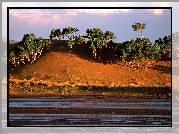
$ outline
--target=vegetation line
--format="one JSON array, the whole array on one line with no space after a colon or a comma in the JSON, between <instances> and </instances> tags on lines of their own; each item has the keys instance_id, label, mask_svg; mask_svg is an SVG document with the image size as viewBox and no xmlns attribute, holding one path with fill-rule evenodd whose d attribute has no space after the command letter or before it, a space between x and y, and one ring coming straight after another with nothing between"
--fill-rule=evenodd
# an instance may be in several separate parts
<instances>
[{"instance_id":1,"label":"vegetation line","mask_svg":"<svg viewBox=\"0 0 179 134\"><path fill-rule=\"evenodd\" d=\"M115 38L117 38L113 32L109 31L103 32L100 28L87 29L84 35L77 34L78 28L67 27L60 31L60 29L52 29L50 36L50 40L46 40L42 38L36 38L33 33L29 34L24 34L23 40L19 42L17 46L10 50L10 57L9 62L16 66L17 66L21 63L26 64L27 61L32 63L40 57L42 53L45 49L49 50L53 44L53 39L58 38L58 43L60 46L60 40L66 36L69 40L67 42L69 47L71 48L75 45L81 45L86 53L90 53L96 58L100 60L107 61L107 63L111 63L117 60L124 62L132 62L139 65L139 62L147 60L171 60L171 35L166 36L162 39L156 40L154 45L150 40L142 35L142 29L145 29L146 23L141 24L136 22L132 27L136 31L140 31L142 38L136 38L136 40L133 39L130 41L123 42L122 44L116 43L114 41Z\"/></svg>"}]
</instances>

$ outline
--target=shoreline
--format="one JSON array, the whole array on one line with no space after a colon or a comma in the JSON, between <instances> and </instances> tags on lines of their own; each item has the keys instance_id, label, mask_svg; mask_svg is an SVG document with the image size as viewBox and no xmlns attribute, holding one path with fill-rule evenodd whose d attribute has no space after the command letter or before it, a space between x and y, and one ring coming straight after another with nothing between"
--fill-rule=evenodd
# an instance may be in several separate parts
<instances>
[{"instance_id":1,"label":"shoreline","mask_svg":"<svg viewBox=\"0 0 179 134\"><path fill-rule=\"evenodd\" d=\"M156 98L171 99L171 87L166 87L168 86L162 87L116 87L112 87L108 88L107 86L100 87L88 86L74 86L76 87L68 86L59 86L47 87L43 85L31 85L27 86L21 85L16 85L11 83L10 85L9 92L9 98L19 97L20 98L29 98L27 97L34 98L43 97L60 98L58 97L67 98L107 98L111 97L118 98L144 98L142 99L149 98Z\"/></svg>"}]
</instances>

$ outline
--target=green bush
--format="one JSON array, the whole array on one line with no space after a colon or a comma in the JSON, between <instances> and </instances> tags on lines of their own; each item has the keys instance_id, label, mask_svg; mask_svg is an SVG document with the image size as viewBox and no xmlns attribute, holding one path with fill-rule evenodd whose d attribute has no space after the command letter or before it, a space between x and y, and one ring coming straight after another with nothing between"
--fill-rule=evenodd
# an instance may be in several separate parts
<instances>
[{"instance_id":1,"label":"green bush","mask_svg":"<svg viewBox=\"0 0 179 134\"><path fill-rule=\"evenodd\" d=\"M136 38L136 40L133 40L133 39L130 41L123 42L123 46L122 47L118 47L117 52L117 54L120 60L124 62L134 61L135 62L139 62L145 60L150 60L148 59L154 60L158 60L162 57L161 56L159 52L158 44L152 44L149 39L144 37L145 38L139 39L141 38Z\"/></svg>"},{"instance_id":2,"label":"green bush","mask_svg":"<svg viewBox=\"0 0 179 134\"><path fill-rule=\"evenodd\" d=\"M18 66L21 60L25 65L25 61L29 61L34 62L32 61L36 60L38 54L38 59L40 55L41 55L42 51L47 43L48 41L41 38L42 37L38 38L35 38L35 36L32 32L31 34L24 34L24 36L22 40L22 41L19 42L17 47L14 48L10 53L10 57L9 61L16 66L17 64Z\"/></svg>"},{"instance_id":3,"label":"green bush","mask_svg":"<svg viewBox=\"0 0 179 134\"><path fill-rule=\"evenodd\" d=\"M123 62L130 62L128 61L138 62L146 60L170 60L171 58L171 36L166 36L162 39L157 40L156 39L155 44L151 43L149 39L144 37L142 39L140 38L133 39L130 41L123 42L122 45L117 46L119 45L113 41L116 37L113 32L109 31L104 32L100 29L99 28L87 29L86 34L81 36L80 35L74 36L78 30L78 28L75 28L70 27L66 28L63 28L63 32L60 32L60 29L52 29L50 36L49 35L50 39L57 37L60 39L65 36L67 36L69 40L68 42L68 46L72 47L73 45L78 44L83 44L82 47L85 47L84 43L86 42L88 48L92 53L93 51L93 56L101 58L102 57L109 59L109 60L114 58L115 59L120 60ZM24 34L24 36L21 42L19 42L17 48L10 52L10 57L9 61L15 65L20 63L18 62L22 61L25 65L24 61L29 61L34 62L32 61L36 60L37 55L41 55L43 49L47 46L48 42L48 40L44 40L43 38L35 38L35 36L32 32L31 34ZM173 41L173 46L172 50L174 55L179 57L179 33L175 33L172 35Z\"/></svg>"},{"instance_id":4,"label":"green bush","mask_svg":"<svg viewBox=\"0 0 179 134\"><path fill-rule=\"evenodd\" d=\"M155 42L155 44L158 44L160 51L159 52L161 55L161 59L163 60L167 60L171 59L171 36L165 36L162 40L160 37L158 41L157 39Z\"/></svg>"}]
</instances>

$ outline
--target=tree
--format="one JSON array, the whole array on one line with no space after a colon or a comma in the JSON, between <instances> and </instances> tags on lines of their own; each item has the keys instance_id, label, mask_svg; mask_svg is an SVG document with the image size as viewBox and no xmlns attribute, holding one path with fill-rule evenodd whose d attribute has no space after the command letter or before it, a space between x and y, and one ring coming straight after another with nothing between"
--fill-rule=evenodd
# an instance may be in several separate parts
<instances>
[{"instance_id":1,"label":"tree","mask_svg":"<svg viewBox=\"0 0 179 134\"><path fill-rule=\"evenodd\" d=\"M110 41L113 41L116 37L113 32L109 31L107 31L104 33L101 29L97 28L92 28L94 29L87 29L86 33L87 34L82 37L87 38L88 38L88 42L90 45L89 47L92 51L95 58L96 58L97 54L100 55L99 53L100 53L103 48L104 47L108 48ZM112 45L116 45L113 43L113 44L111 43Z\"/></svg>"},{"instance_id":2,"label":"tree","mask_svg":"<svg viewBox=\"0 0 179 134\"><path fill-rule=\"evenodd\" d=\"M64 38L64 36L68 37L69 41L68 42L68 47L69 45L71 49L72 47L75 43L75 39L78 38L77 40L79 40L79 37L73 35L76 34L77 31L79 31L78 28L66 27L68 28L63 28L62 32L60 32L60 29L52 29L51 32L50 37L49 35L50 39L56 38L54 37L58 37L60 41L61 38L65 39Z\"/></svg>"},{"instance_id":3,"label":"tree","mask_svg":"<svg viewBox=\"0 0 179 134\"><path fill-rule=\"evenodd\" d=\"M110 31L106 31L106 33L104 33L104 37L105 39L106 45L109 45L109 43L113 42L113 40L117 38L114 34L114 33ZM107 47L109 46L105 46Z\"/></svg>"},{"instance_id":4,"label":"tree","mask_svg":"<svg viewBox=\"0 0 179 134\"><path fill-rule=\"evenodd\" d=\"M144 37L144 38L141 39L137 37L136 40L133 39L130 41L123 42L123 45L118 48L117 47L117 52L116 52L119 59L123 62L129 62L138 63L142 61L151 60L160 60L161 58L161 54L158 52L160 51L159 47L159 43L154 43L156 44L151 43L149 39Z\"/></svg>"},{"instance_id":5,"label":"tree","mask_svg":"<svg viewBox=\"0 0 179 134\"><path fill-rule=\"evenodd\" d=\"M73 35L76 34L77 31L79 31L78 28L75 28L69 27L67 28L63 28L62 34L64 37L64 35L68 37L69 41L68 42L68 47L69 45L71 49L72 47L75 43L75 38L77 37ZM71 36L70 37L70 35L71 35Z\"/></svg>"},{"instance_id":6,"label":"tree","mask_svg":"<svg viewBox=\"0 0 179 134\"><path fill-rule=\"evenodd\" d=\"M43 49L46 45L48 41L49 40L44 40L43 38L39 37L40 38L35 38L35 35L32 33L28 34L24 34L24 36L22 40L23 41L18 42L18 43L17 47L12 48L14 49L10 52L10 57L9 61L16 66L17 64L18 66L20 61L24 63L25 65L25 61L31 61L31 63L36 60L36 56L39 55L38 58L39 58L41 54Z\"/></svg>"},{"instance_id":7,"label":"tree","mask_svg":"<svg viewBox=\"0 0 179 134\"><path fill-rule=\"evenodd\" d=\"M156 43L159 44L160 52L162 56L163 61L164 60L169 59L171 59L171 36L165 36L163 39L159 38L159 40L155 40L155 45Z\"/></svg>"},{"instance_id":8,"label":"tree","mask_svg":"<svg viewBox=\"0 0 179 134\"><path fill-rule=\"evenodd\" d=\"M145 29L146 23L141 24L139 23L134 23L136 24L131 26L133 27L134 31L140 31L142 37L143 39L142 30L143 29Z\"/></svg>"}]
</instances>

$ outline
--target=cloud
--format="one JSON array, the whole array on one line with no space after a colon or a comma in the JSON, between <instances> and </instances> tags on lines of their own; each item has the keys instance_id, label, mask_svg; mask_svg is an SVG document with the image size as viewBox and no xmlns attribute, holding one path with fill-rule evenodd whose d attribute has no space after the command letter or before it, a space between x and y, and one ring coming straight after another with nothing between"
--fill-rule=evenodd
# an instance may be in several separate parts
<instances>
[{"instance_id":1,"label":"cloud","mask_svg":"<svg viewBox=\"0 0 179 134\"><path fill-rule=\"evenodd\" d=\"M157 7L171 7L171 4L175 3L173 2L152 2L152 4L151 2L152 6ZM147 9L148 12L155 15L162 15L164 13L165 9Z\"/></svg>"},{"instance_id":2,"label":"cloud","mask_svg":"<svg viewBox=\"0 0 179 134\"><path fill-rule=\"evenodd\" d=\"M72 16L76 16L77 14L77 12L65 12L67 13L63 13L62 16L65 17Z\"/></svg>"},{"instance_id":3,"label":"cloud","mask_svg":"<svg viewBox=\"0 0 179 134\"><path fill-rule=\"evenodd\" d=\"M54 2L56 3L42 2L44 3L39 2L33 3L25 2L27 3L23 6L26 7L30 6L33 7L49 7L49 5L55 7L127 7L132 6L139 2L86 2L84 3L80 2L76 2L68 4L65 2ZM125 13L130 11L132 9L79 9L74 10L74 12L84 12L89 14L89 13L93 14L97 14L105 16L108 15L121 12L125 12ZM14 13L17 12L26 12L27 10L27 9L13 9L10 11ZM15 3L8 3L13 5L11 6L23 7L21 6L25 3L17 2ZM29 9L28 8L28 12L40 11L42 12L46 10L47 9ZM64 12L68 12L72 9L63 9L60 11L57 9L53 11ZM5 3L1 5L5 8L8 5ZM74 15L75 17L76 13L71 13L73 17ZM27 4L29 3L29 5Z\"/></svg>"},{"instance_id":4,"label":"cloud","mask_svg":"<svg viewBox=\"0 0 179 134\"><path fill-rule=\"evenodd\" d=\"M12 13L11 11L10 16L10 17L14 18L14 17L22 19L20 18L30 18L28 17L34 18L45 17L50 18L54 18L67 17L76 16L77 14L77 12L71 12L61 13L57 13L43 12L18 12Z\"/></svg>"},{"instance_id":5,"label":"cloud","mask_svg":"<svg viewBox=\"0 0 179 134\"><path fill-rule=\"evenodd\" d=\"M52 3L46 2L40 3L42 2L35 2L31 3L27 2L25 4L20 2L15 2L17 3L12 4L11 2L12 6L17 6L21 7L23 4L24 8L26 6L47 7L51 6L56 7L133 7L137 6L142 7L146 6L149 7L170 7L175 2L84 2L86 3L78 2L72 2L67 4L66 2L58 2ZM64 14L63 16L66 17L69 15L74 16L76 16L78 12L82 12L90 14L98 14L104 16L117 13L127 13L132 10L130 9L99 9L101 10L95 9L74 9L75 14L70 11L70 9L63 9L60 11L59 9L55 9L54 11L51 10L51 12L55 12L53 11L62 12L71 12L71 13ZM164 9L148 9L147 11L152 14L157 15L161 15L164 13ZM46 11L46 9L29 9L29 12L32 12L37 11L42 12ZM23 9L20 9L12 11L14 12L18 12L18 11L22 12L26 11ZM7 5L6 4L2 4L2 8L6 8ZM58 15L54 15L54 17L58 17ZM10 4L9 2L8 6ZM48 8L47 10L49 10Z\"/></svg>"},{"instance_id":6,"label":"cloud","mask_svg":"<svg viewBox=\"0 0 179 134\"><path fill-rule=\"evenodd\" d=\"M36 10L35 8L33 12L33 9L25 10L11 10L10 8L10 16L13 17L23 18L32 17L39 17L46 16L54 18L63 17L73 17L77 16L78 13L81 13L92 14L105 16L113 14L126 13L132 10L133 9L75 9L77 10L73 9L46 9Z\"/></svg>"},{"instance_id":7,"label":"cloud","mask_svg":"<svg viewBox=\"0 0 179 134\"><path fill-rule=\"evenodd\" d=\"M166 9L147 9L148 12L155 15L162 15L164 10Z\"/></svg>"},{"instance_id":8,"label":"cloud","mask_svg":"<svg viewBox=\"0 0 179 134\"><path fill-rule=\"evenodd\" d=\"M126 13L132 10L133 9L80 9L76 10L76 12L81 13L91 14L104 16L108 16L113 14L117 14Z\"/></svg>"},{"instance_id":9,"label":"cloud","mask_svg":"<svg viewBox=\"0 0 179 134\"><path fill-rule=\"evenodd\" d=\"M18 29L23 31L29 31L34 32L32 31L37 31L38 28L39 30L38 32L42 31L40 29L48 28L49 30L53 28L65 27L66 25L70 25L73 19L77 14L76 12L57 13L40 12L18 12L14 13L11 13L9 17L9 25L10 33L13 31ZM27 33L29 32L25 32Z\"/></svg>"},{"instance_id":10,"label":"cloud","mask_svg":"<svg viewBox=\"0 0 179 134\"><path fill-rule=\"evenodd\" d=\"M149 10L143 9L139 10L123 9L38 9L40 10L32 9L26 9L22 10L11 10L10 15L10 36L13 40L17 38L20 40L22 35L25 33L34 33L37 37L41 36L47 39L51 30L51 29L62 28L70 26L79 28L80 31L84 32L88 28L92 28L97 27L104 30L104 31L109 30L115 32L117 35L119 43L120 42L134 38L139 35L141 35L137 32L132 32L131 33L132 29L131 25L138 21L143 23L143 21L147 23L147 27L144 32L144 36L152 38L157 38L160 36L164 36L160 34L162 33L157 33L154 35L152 30L152 35L149 34L152 26L155 25L154 29L155 28L159 28L158 23L163 18L164 22L168 22L164 20L168 15L168 11L151 9ZM135 6L139 4L137 3L132 4L130 3L112 3L99 3L101 4L95 3L90 3L89 7L92 6L98 7L102 6L115 7L124 7L128 4L128 6ZM153 4L146 2L144 2L148 6ZM165 23L163 25L159 24L162 28ZM71 2L68 6L72 6ZM163 13L163 15L157 16L158 15ZM164 34L168 32L163 31ZM87 6L87 3L84 4ZM130 36L127 35L130 33ZM78 5L78 3L75 4ZM60 5L63 6L65 5ZM157 30L160 31L162 30Z\"/></svg>"},{"instance_id":11,"label":"cloud","mask_svg":"<svg viewBox=\"0 0 179 134\"><path fill-rule=\"evenodd\" d=\"M55 14L52 15L52 18L56 18L54 19L60 18L60 14L55 13Z\"/></svg>"}]
</instances>

